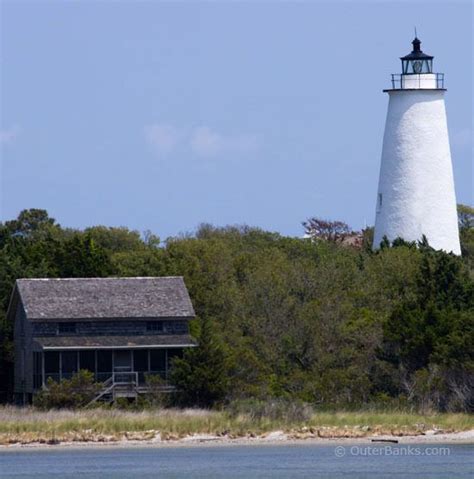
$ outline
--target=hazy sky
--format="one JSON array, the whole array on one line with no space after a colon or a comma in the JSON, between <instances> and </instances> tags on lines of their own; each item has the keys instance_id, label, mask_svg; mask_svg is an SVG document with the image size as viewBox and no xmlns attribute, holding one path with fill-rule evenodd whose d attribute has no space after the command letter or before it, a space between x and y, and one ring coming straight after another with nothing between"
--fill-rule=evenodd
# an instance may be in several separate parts
<instances>
[{"instance_id":1,"label":"hazy sky","mask_svg":"<svg viewBox=\"0 0 474 479\"><path fill-rule=\"evenodd\" d=\"M434 70L446 73L446 101L458 202L473 204L473 11L472 2L258 2L198 2L18 1L1 1L1 220L14 218L22 208L44 208L64 226L79 227L101 224L151 230L163 238L194 229L201 221L221 225L243 223L291 235L302 235L301 221L310 216L344 220L357 229L373 222L382 140L388 97L381 90L389 87L390 74L400 72L399 57L410 52L415 24L425 52L435 56Z\"/></svg>"}]
</instances>

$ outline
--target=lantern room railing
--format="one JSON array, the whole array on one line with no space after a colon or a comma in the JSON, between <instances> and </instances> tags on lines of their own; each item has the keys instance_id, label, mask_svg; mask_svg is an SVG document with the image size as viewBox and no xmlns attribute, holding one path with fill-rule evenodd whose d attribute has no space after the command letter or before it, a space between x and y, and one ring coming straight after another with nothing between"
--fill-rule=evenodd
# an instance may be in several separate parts
<instances>
[{"instance_id":1,"label":"lantern room railing","mask_svg":"<svg viewBox=\"0 0 474 479\"><path fill-rule=\"evenodd\" d=\"M392 89L396 90L405 89L444 89L444 73L434 73L430 74L391 74ZM426 86L431 83L434 86Z\"/></svg>"}]
</instances>

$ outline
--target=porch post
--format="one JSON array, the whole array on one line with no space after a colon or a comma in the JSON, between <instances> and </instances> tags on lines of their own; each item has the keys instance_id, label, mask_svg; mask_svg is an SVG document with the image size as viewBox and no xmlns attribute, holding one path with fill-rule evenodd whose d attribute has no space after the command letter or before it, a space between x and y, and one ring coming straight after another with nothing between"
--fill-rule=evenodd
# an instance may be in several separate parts
<instances>
[{"instance_id":1,"label":"porch post","mask_svg":"<svg viewBox=\"0 0 474 479\"><path fill-rule=\"evenodd\" d=\"M45 366L44 351L42 351L41 354L41 367L42 375L41 380L42 388L46 387L45 386Z\"/></svg>"}]
</instances>

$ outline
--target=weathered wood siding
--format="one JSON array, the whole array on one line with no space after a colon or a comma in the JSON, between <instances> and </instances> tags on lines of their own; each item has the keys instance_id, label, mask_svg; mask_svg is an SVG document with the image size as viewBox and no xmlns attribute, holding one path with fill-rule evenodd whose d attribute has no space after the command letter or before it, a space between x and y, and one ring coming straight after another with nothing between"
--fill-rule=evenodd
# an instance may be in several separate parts
<instances>
[{"instance_id":1,"label":"weathered wood siding","mask_svg":"<svg viewBox=\"0 0 474 479\"><path fill-rule=\"evenodd\" d=\"M14 392L17 394L33 392L33 352L32 343L33 333L31 324L27 319L22 303L18 301L15 315L14 338L15 355L14 372Z\"/></svg>"},{"instance_id":2,"label":"weathered wood siding","mask_svg":"<svg viewBox=\"0 0 474 479\"><path fill-rule=\"evenodd\" d=\"M196 343L189 334L189 320L196 316L182 277L155 277L143 278L17 279L7 314L9 319L14 325L14 346L15 352L14 375L14 393L20 402L29 401L34 390L34 353L50 349L88 349L143 348L192 347ZM148 323L159 323L157 327L148 329ZM72 323L76 326L71 329L60 325Z\"/></svg>"},{"instance_id":3,"label":"weathered wood siding","mask_svg":"<svg viewBox=\"0 0 474 479\"><path fill-rule=\"evenodd\" d=\"M65 336L95 336L108 335L106 336L121 335L129 336L136 335L165 335L188 334L188 322L185 320L160 320L159 322L163 323L163 330L159 331L147 330L147 321L134 320L94 321L73 321L76 325L76 333L58 333L58 323L54 322L33 322L33 333L34 337L42 337L62 335Z\"/></svg>"}]
</instances>

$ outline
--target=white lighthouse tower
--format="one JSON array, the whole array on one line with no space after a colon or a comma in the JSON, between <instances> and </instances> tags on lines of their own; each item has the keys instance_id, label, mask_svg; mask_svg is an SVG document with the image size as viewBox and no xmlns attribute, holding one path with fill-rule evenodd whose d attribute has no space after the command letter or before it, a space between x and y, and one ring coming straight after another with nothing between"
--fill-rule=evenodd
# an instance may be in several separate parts
<instances>
[{"instance_id":1,"label":"white lighthouse tower","mask_svg":"<svg viewBox=\"0 0 474 479\"><path fill-rule=\"evenodd\" d=\"M389 102L384 135L377 200L374 239L374 249L378 249L385 235L390 242L400 237L407 241L418 241L425 235L430 245L436 249L461 254L458 228L456 202L444 99L444 73L433 73L433 57L422 52L420 39L416 38L412 41L413 51L402 58L402 73L392 75L392 89L383 90L389 94Z\"/></svg>"}]
</instances>

